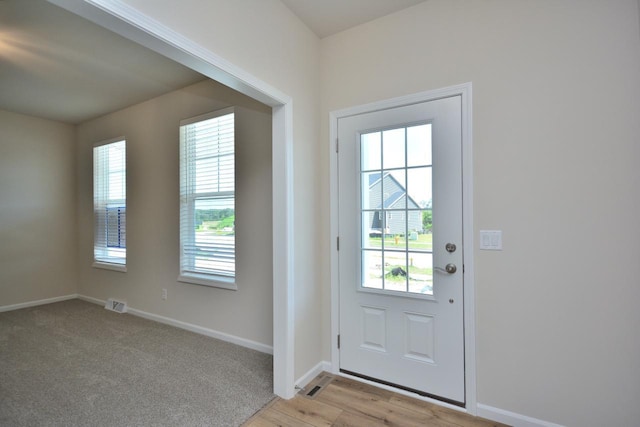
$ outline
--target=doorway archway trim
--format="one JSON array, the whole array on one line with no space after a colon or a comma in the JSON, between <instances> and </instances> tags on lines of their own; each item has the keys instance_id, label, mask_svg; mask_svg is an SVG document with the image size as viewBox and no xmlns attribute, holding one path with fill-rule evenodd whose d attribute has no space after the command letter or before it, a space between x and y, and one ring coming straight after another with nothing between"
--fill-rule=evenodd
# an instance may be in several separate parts
<instances>
[{"instance_id":1,"label":"doorway archway trim","mask_svg":"<svg viewBox=\"0 0 640 427\"><path fill-rule=\"evenodd\" d=\"M272 107L272 180L273 230L278 230L279 239L273 239L273 321L274 393L287 400L295 395L294 366L293 280L294 276L293 227L293 172L292 149L293 145L292 98L271 86L232 63L119 0L47 0L52 3L140 44L229 87Z\"/></svg>"}]
</instances>

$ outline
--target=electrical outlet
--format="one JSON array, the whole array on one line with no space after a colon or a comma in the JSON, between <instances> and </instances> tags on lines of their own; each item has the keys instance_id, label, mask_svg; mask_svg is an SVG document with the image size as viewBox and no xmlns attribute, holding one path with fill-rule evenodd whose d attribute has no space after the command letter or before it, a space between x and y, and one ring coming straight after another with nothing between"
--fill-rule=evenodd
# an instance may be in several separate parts
<instances>
[{"instance_id":1,"label":"electrical outlet","mask_svg":"<svg viewBox=\"0 0 640 427\"><path fill-rule=\"evenodd\" d=\"M164 288L162 290L162 298L163 300L167 300L167 290L168 289Z\"/></svg>"}]
</instances>

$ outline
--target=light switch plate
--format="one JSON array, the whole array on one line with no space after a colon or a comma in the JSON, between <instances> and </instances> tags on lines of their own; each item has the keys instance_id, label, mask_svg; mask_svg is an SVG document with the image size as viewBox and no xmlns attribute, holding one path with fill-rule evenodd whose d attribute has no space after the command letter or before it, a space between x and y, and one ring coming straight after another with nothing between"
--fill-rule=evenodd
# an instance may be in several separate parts
<instances>
[{"instance_id":1,"label":"light switch plate","mask_svg":"<svg viewBox=\"0 0 640 427\"><path fill-rule=\"evenodd\" d=\"M480 230L480 250L502 250L502 230Z\"/></svg>"}]
</instances>

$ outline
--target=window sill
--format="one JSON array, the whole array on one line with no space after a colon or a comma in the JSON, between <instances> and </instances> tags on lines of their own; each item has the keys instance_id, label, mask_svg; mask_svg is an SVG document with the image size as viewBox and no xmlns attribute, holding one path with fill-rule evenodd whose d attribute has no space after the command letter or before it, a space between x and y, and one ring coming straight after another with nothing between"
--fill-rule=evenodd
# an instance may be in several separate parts
<instances>
[{"instance_id":1,"label":"window sill","mask_svg":"<svg viewBox=\"0 0 640 427\"><path fill-rule=\"evenodd\" d=\"M210 275L190 273L182 273L177 280L179 282L199 285L213 287L230 290L238 290L234 277L230 277Z\"/></svg>"},{"instance_id":2,"label":"window sill","mask_svg":"<svg viewBox=\"0 0 640 427\"><path fill-rule=\"evenodd\" d=\"M127 272L127 269L126 264L118 264L98 261L94 261L92 265L92 267L97 268L115 271L122 272Z\"/></svg>"}]
</instances>

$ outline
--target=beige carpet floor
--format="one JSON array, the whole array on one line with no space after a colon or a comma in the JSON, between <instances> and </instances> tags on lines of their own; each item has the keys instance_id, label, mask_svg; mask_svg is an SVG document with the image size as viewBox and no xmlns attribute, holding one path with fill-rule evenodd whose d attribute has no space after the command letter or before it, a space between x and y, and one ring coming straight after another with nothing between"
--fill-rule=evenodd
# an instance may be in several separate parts
<instances>
[{"instance_id":1,"label":"beige carpet floor","mask_svg":"<svg viewBox=\"0 0 640 427\"><path fill-rule=\"evenodd\" d=\"M126 314L113 313L97 305L78 300L64 302L0 313L0 426L238 426L272 399L272 356L200 335Z\"/></svg>"}]
</instances>

